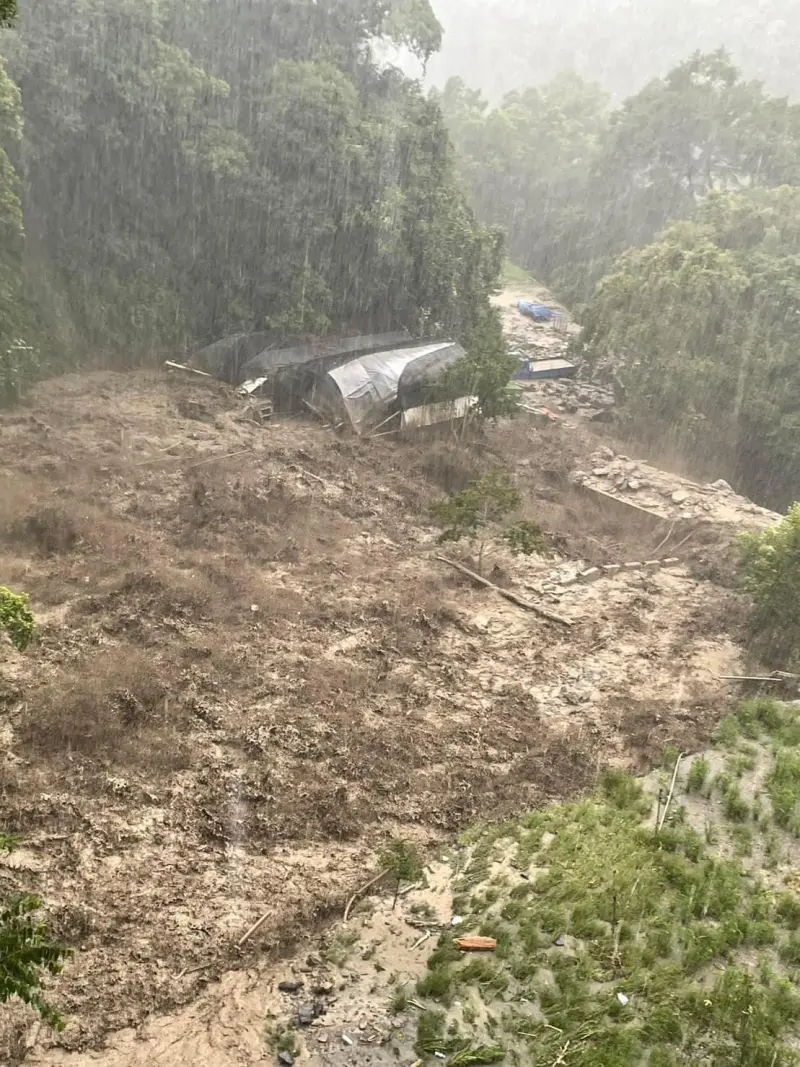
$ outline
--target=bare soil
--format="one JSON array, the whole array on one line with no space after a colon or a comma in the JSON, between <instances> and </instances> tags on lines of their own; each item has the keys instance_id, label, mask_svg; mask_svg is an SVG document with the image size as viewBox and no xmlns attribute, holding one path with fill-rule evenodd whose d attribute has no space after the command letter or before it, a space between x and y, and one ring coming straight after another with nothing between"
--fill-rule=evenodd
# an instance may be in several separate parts
<instances>
[{"instance_id":1,"label":"bare soil","mask_svg":"<svg viewBox=\"0 0 800 1067\"><path fill-rule=\"evenodd\" d=\"M8 1010L1 1025L0 1060L43 1064L105 1062L104 1043L125 1027L139 1034L138 1049L114 1063L258 1063L265 1054L261 1035L242 1034L231 1055L215 1059L186 1036L161 1040L156 1016L182 1006L210 1017L252 986L259 968L339 911L389 835L400 833L430 847L478 819L495 818L582 791L606 762L642 770L669 743L688 751L701 748L734 695L720 676L740 670L741 604L733 591L689 565L659 572L621 571L588 585L560 585L560 567L648 560L665 532L605 510L569 482L570 471L587 466L598 441L573 427L509 423L464 446L450 437L359 441L301 419L256 425L235 393L222 384L151 373L78 375L43 383L25 408L0 416L0 581L30 594L41 638L22 655L0 645L0 826L25 838L24 852L0 867L0 888L41 893L53 931L76 955L48 994L68 1019L60 1036L34 1026L26 1008ZM487 564L493 580L572 619L569 629L509 603L436 561L436 532L428 523L427 506L494 463L513 471L523 494L525 516L540 520L557 552L556 559L514 559L496 550ZM241 950L236 941L266 911L269 919ZM220 975L224 983L198 1001L208 981Z\"/></svg>"}]
</instances>

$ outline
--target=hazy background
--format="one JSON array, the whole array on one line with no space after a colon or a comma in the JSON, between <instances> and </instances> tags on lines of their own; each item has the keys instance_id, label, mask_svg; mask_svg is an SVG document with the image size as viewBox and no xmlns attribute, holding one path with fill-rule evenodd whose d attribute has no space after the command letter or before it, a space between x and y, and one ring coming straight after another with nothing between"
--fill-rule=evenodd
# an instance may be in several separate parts
<instances>
[{"instance_id":1,"label":"hazy background","mask_svg":"<svg viewBox=\"0 0 800 1067\"><path fill-rule=\"evenodd\" d=\"M795 0L433 0L433 7L445 31L442 52L432 58L428 67L428 82L442 86L449 77L459 75L494 101L510 90L548 81L561 70L572 69L587 79L598 81L620 99L638 90L649 79L660 76L695 50L712 51L724 45L747 77L763 79L768 90L779 94L800 95L800 4Z\"/></svg>"}]
</instances>

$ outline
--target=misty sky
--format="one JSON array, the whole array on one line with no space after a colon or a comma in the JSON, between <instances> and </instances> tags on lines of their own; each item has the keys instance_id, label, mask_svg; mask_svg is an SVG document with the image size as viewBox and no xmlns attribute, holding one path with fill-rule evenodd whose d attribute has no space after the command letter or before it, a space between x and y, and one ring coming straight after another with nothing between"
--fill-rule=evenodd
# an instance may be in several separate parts
<instances>
[{"instance_id":1,"label":"misty sky","mask_svg":"<svg viewBox=\"0 0 800 1067\"><path fill-rule=\"evenodd\" d=\"M694 51L727 47L747 75L765 81L771 91L800 98L800 2L796 0L431 0L445 31L444 51L429 62L428 81L439 86L451 75L459 75L494 99L512 89L549 80L559 70L570 68L590 79L599 81L619 98L636 91L650 79L663 74Z\"/></svg>"}]
</instances>

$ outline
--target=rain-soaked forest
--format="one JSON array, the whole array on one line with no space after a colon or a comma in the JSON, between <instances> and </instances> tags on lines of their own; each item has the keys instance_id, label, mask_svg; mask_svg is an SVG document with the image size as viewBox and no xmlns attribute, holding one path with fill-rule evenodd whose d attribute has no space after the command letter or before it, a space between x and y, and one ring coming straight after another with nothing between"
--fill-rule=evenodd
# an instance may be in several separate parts
<instances>
[{"instance_id":1,"label":"rain-soaked forest","mask_svg":"<svg viewBox=\"0 0 800 1067\"><path fill-rule=\"evenodd\" d=\"M753 4L738 0L722 19L719 4L639 5L635 27L611 35L615 48L636 52L623 80L608 75L609 49L585 49L592 32L601 44L631 5L578 4L558 23L554 4L541 4L527 22L519 4L473 12L474 75L434 83L420 76L442 46L439 13L455 37L443 68L468 74L464 26L449 3L420 0L83 0L78 4L28 0L0 39L0 335L6 394L16 394L35 368L57 370L98 359L117 366L189 348L235 331L272 330L283 336L403 326L418 334L446 332L494 347L499 329L488 308L504 253L554 290L585 328L574 352L591 365L612 367L624 418L650 435L668 430L680 445L724 458L743 490L780 507L797 497L800 392L800 105L792 104L793 68L784 55L800 29L788 3ZM518 26L502 67L514 85L492 82L485 65L498 48L490 30L502 12L503 40ZM521 21L543 27L539 54Z\"/></svg>"}]
</instances>

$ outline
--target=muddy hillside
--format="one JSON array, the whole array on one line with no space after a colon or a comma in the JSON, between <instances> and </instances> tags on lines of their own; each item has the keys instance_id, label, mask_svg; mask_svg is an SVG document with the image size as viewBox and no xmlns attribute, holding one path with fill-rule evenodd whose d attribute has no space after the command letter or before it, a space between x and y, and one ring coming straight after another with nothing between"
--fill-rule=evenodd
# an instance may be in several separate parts
<instances>
[{"instance_id":1,"label":"muddy hillside","mask_svg":"<svg viewBox=\"0 0 800 1067\"><path fill-rule=\"evenodd\" d=\"M4 1013L1 1059L40 1064L105 1062L103 1049L116 1032L130 1027L141 1039L119 1064L187 1062L164 1054L145 1022L194 1002L212 979L240 984L251 970L321 927L371 871L376 853L393 834L433 847L477 820L508 815L589 789L603 765L644 770L668 744L693 752L702 747L737 693L728 679L745 668L739 640L744 613L726 561L739 523L768 521L724 487L693 486L661 472L645 489L646 470L579 420L539 423L528 413L467 444L451 435L360 440L302 418L258 422L233 388L176 372L66 376L38 385L30 404L2 416L3 469L0 475L0 555L8 586L29 592L41 639L21 655L5 644L0 651L0 799L3 826L24 842L0 867L3 889L41 894L53 934L76 952L49 993L67 1020L62 1034L40 1027L23 1006ZM439 546L428 507L494 465L511 472L523 496L523 513L543 526L553 555L524 558L493 547L486 574L518 601L476 584L438 557L473 565L468 546ZM271 1056L258 1035L239 1035L229 1054L203 1063L250 1064Z\"/></svg>"}]
</instances>

